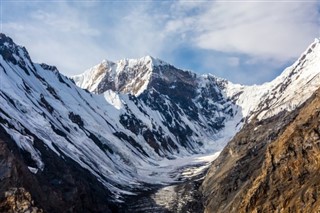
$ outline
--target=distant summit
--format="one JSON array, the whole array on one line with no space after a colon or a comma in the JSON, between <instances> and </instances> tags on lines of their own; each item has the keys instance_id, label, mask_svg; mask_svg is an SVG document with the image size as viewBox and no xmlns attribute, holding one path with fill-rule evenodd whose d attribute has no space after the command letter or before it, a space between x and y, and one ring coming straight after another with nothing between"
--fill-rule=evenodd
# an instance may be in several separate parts
<instances>
[{"instance_id":1,"label":"distant summit","mask_svg":"<svg viewBox=\"0 0 320 213\"><path fill-rule=\"evenodd\" d=\"M170 65L158 59L156 59L150 56L146 56L139 59L125 59L115 62L104 60L99 64L81 74L82 75L73 76L72 78L76 83L80 87L96 93L102 93L110 89L114 91L125 93L129 93L136 96L139 95L147 88L152 76L153 76L154 67L163 66L168 66Z\"/></svg>"}]
</instances>

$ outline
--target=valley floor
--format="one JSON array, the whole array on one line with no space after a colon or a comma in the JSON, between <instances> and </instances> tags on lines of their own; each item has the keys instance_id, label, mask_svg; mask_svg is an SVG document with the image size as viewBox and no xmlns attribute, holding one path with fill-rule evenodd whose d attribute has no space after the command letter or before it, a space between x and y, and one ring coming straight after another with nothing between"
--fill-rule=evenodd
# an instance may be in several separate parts
<instances>
[{"instance_id":1,"label":"valley floor","mask_svg":"<svg viewBox=\"0 0 320 213\"><path fill-rule=\"evenodd\" d=\"M167 162L161 162L162 165L159 170L154 172L155 179L163 178L161 179L170 180L166 185L153 185L149 186L149 191L139 191L136 196L130 196L126 198L121 211L122 213L133 212L174 213L203 212L203 206L201 200L201 195L198 190L209 166L212 164L210 163L219 156L220 152L218 152L211 154L199 155L171 160L166 160Z\"/></svg>"}]
</instances>

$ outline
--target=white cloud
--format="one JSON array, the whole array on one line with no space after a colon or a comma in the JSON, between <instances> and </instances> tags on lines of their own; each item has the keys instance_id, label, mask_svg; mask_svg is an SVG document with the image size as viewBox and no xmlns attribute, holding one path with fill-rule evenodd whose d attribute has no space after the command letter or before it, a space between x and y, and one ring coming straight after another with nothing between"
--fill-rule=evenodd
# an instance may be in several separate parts
<instances>
[{"instance_id":1,"label":"white cloud","mask_svg":"<svg viewBox=\"0 0 320 213\"><path fill-rule=\"evenodd\" d=\"M88 17L84 16L82 12L63 2L58 2L47 5L42 9L26 10L22 10L28 6L33 6L33 4L25 2L18 6L7 2L6 7L10 7L16 14L23 13L24 18L9 19L11 14L4 13L5 18L10 20L3 23L3 31L13 38L16 43L26 46L32 58L35 62L52 64L57 66L61 72L68 75L72 75L81 72L85 69L101 61L106 52L96 41L97 37L101 35L100 29L91 27Z\"/></svg>"},{"instance_id":2,"label":"white cloud","mask_svg":"<svg viewBox=\"0 0 320 213\"><path fill-rule=\"evenodd\" d=\"M49 30L43 30L40 28L34 26L13 24L9 23L4 25L5 30L11 32L9 35L12 36L16 43L26 46L34 62L53 64L57 66L61 72L70 75L78 73L103 60L102 56L107 54L98 46L96 44L93 39L87 36L75 33L68 33L68 36L62 33L56 35L57 31Z\"/></svg>"},{"instance_id":3,"label":"white cloud","mask_svg":"<svg viewBox=\"0 0 320 213\"><path fill-rule=\"evenodd\" d=\"M85 35L91 36L95 36L100 35L100 34L99 30L90 27L89 24L78 11L75 10L70 7L65 7L61 10L51 12L40 10L36 11L31 14L31 16L34 20L35 21L48 28L57 32L69 33L76 32Z\"/></svg>"},{"instance_id":4,"label":"white cloud","mask_svg":"<svg viewBox=\"0 0 320 213\"><path fill-rule=\"evenodd\" d=\"M121 59L119 58L127 57L131 58L140 57L147 55L159 55L161 51L165 46L166 35L162 31L162 17L158 14L150 14L151 9L149 4L140 4L135 6L132 10L130 10L125 13L117 20L117 24L111 28L106 30L106 34L112 35L113 43L111 42L107 45L113 50L121 50L116 53L116 58Z\"/></svg>"},{"instance_id":5,"label":"white cloud","mask_svg":"<svg viewBox=\"0 0 320 213\"><path fill-rule=\"evenodd\" d=\"M199 48L225 52L246 54L253 57L277 59L281 61L290 59L296 57L312 42L314 37L319 36L319 30L320 26L319 19L318 2L258 2L254 1L246 2L233 2L220 1L206 2L206 6L193 4L181 0L177 5L187 5L188 11L197 11L187 17L181 17L171 20L166 27L171 31L180 32L192 32L189 39Z\"/></svg>"}]
</instances>

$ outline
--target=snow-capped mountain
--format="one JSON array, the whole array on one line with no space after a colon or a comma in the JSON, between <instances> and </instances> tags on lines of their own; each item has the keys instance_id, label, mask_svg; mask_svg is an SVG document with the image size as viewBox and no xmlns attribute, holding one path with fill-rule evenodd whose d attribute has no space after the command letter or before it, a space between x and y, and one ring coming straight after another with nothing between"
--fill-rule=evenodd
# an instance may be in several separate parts
<instances>
[{"instance_id":1,"label":"snow-capped mountain","mask_svg":"<svg viewBox=\"0 0 320 213\"><path fill-rule=\"evenodd\" d=\"M101 63L88 70L84 73L73 78L79 87L88 89L90 92L101 93L109 89L118 91L122 93L129 93L136 96L140 95L147 87L152 74L153 74L152 70L154 66L158 66L169 65L164 62L160 60L152 58L151 56L147 56L137 60L135 59L126 59L122 60L117 63L105 60Z\"/></svg>"},{"instance_id":2,"label":"snow-capped mountain","mask_svg":"<svg viewBox=\"0 0 320 213\"><path fill-rule=\"evenodd\" d=\"M161 156L173 157L170 155L175 152L174 156L182 156L189 153L205 153L220 150L225 144L241 126L241 122L242 117L239 108L227 97L223 88L227 81L215 77L211 75L198 76L194 73L178 69L173 66L158 59L147 56L140 59L129 59L121 60L116 63L107 61L106 60L80 75L72 77L72 78L78 86L97 94L103 95L107 101L121 111L132 104L138 109L132 109L133 113L120 113L120 122L136 135L145 134L145 130L155 137L151 140L146 140L155 150ZM227 124L229 128L224 131ZM129 96L129 100L123 97Z\"/></svg>"},{"instance_id":3,"label":"snow-capped mountain","mask_svg":"<svg viewBox=\"0 0 320 213\"><path fill-rule=\"evenodd\" d=\"M282 74L272 81L259 85L247 86L239 85L235 85L229 82L227 83L226 88L227 96L233 99L237 105L241 106L243 116L251 118L255 115L260 120L270 117L279 113L284 110L290 111L293 110L307 100L319 86L320 78L320 43L319 39L316 39L299 58L293 65L285 69Z\"/></svg>"},{"instance_id":4,"label":"snow-capped mountain","mask_svg":"<svg viewBox=\"0 0 320 213\"><path fill-rule=\"evenodd\" d=\"M175 96L182 90L199 93L196 99L191 92L186 96L201 107L199 99L204 100L205 99L217 101L211 98L218 96L212 93L222 94L223 98L228 101L231 99L235 106L233 113L250 120L255 117L261 120L272 116L284 110L290 111L294 109L310 97L313 91L317 90L319 83L319 68L320 55L319 39L316 39L292 66L285 69L282 74L272 81L259 85L247 86L233 83L223 79L210 75L204 75L200 76L193 73L180 70L167 63L149 56L144 57L140 59L127 59L116 62L104 61L83 73L72 78L78 86L97 94L101 94L107 91L113 91L117 93L130 94L140 98L145 93L156 91L169 97L175 102L177 101ZM203 91L204 89L211 93L211 97L207 97ZM177 91L176 88L179 83L183 84Z\"/></svg>"},{"instance_id":5,"label":"snow-capped mountain","mask_svg":"<svg viewBox=\"0 0 320 213\"><path fill-rule=\"evenodd\" d=\"M132 194L132 190L140 187L144 184L166 184L182 178L180 173L175 173L175 169L189 165L199 165L202 161L208 162L197 156L204 153L219 151L236 130L237 121L241 118L235 119L238 109L231 100L227 99L220 88L219 80L211 76L199 77L192 73L183 71L161 62L156 62L159 69L154 69L155 64L146 68L146 75L150 74L153 79L147 86L153 85L153 89L143 90L139 96L108 90L99 95L92 94L76 86L73 81L60 74L54 66L33 63L26 49L17 45L7 36L2 33L0 38L1 68L0 109L1 127L15 141L17 146L29 156L27 168L36 175L41 175L47 168L44 158L46 154L38 147L40 142L49 151L60 157L70 159L89 172L115 195L113 199L118 200L124 194ZM151 63L151 58L147 57L139 64ZM226 125L232 126L232 130L224 131Z\"/></svg>"},{"instance_id":6,"label":"snow-capped mountain","mask_svg":"<svg viewBox=\"0 0 320 213\"><path fill-rule=\"evenodd\" d=\"M245 122L256 118L262 120L286 110L293 110L305 101L319 87L320 47L317 39L298 60L273 81L259 86L247 86L237 85L211 75L200 75L179 69L167 63L149 56L139 59L127 59L116 62L104 61L83 73L70 79L60 74L56 67L43 64L33 63L26 49L17 45L7 36L0 34L0 129L5 132L3 137L10 138L23 153L22 161L32 177L44 180L44 174L57 172L52 170L53 158L70 171L80 170L96 180L92 185L102 184L111 200L121 202L124 195L134 195L136 191L154 184L168 184L186 179L184 169L192 167L205 168L216 155L239 130ZM59 183L63 180L46 175L48 182ZM202 156L212 154L211 159ZM78 173L74 172L70 176Z\"/></svg>"}]
</instances>

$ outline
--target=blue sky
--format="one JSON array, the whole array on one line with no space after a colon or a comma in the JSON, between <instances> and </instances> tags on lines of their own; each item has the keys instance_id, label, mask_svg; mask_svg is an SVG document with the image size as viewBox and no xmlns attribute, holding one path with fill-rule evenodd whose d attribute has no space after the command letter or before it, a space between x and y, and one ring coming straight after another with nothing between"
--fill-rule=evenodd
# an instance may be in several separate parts
<instances>
[{"instance_id":1,"label":"blue sky","mask_svg":"<svg viewBox=\"0 0 320 213\"><path fill-rule=\"evenodd\" d=\"M161 59L183 69L191 70L198 73L210 73L237 83L248 84L261 83L272 80L276 76L287 66L294 62L313 40L320 35L320 4L316 1L193 1L189 0L179 1L149 1L145 0L123 1L31 1L2 0L1 31L14 39L16 43L26 46L35 62L41 62L56 65L62 74L73 75L80 73L105 59L114 61L124 58L138 58L148 55Z\"/></svg>"}]
</instances>

